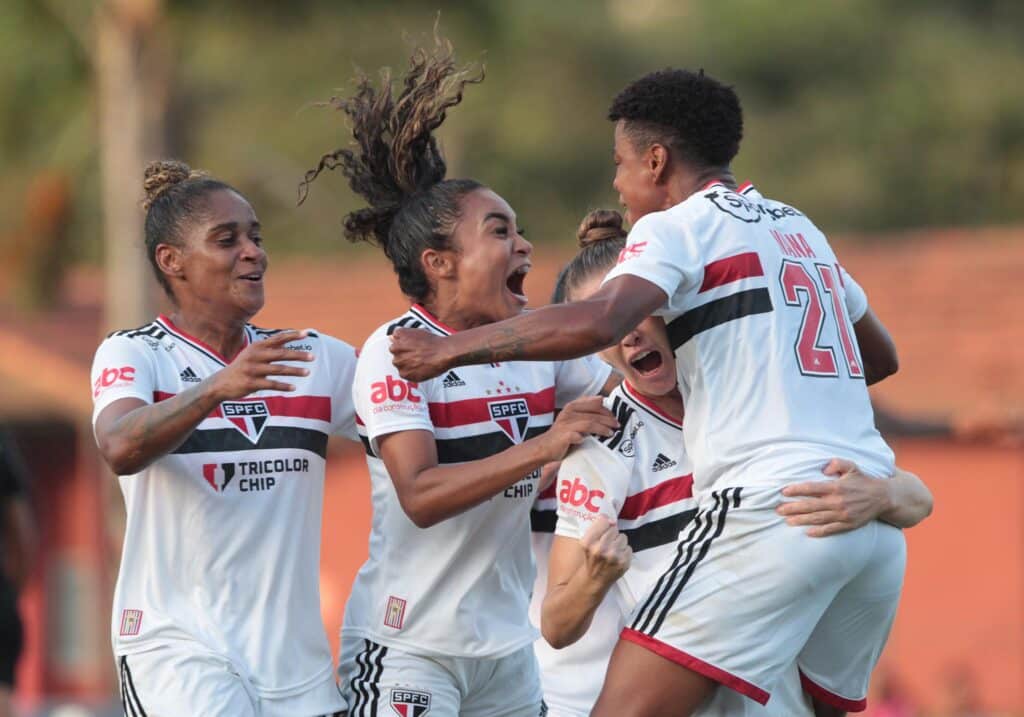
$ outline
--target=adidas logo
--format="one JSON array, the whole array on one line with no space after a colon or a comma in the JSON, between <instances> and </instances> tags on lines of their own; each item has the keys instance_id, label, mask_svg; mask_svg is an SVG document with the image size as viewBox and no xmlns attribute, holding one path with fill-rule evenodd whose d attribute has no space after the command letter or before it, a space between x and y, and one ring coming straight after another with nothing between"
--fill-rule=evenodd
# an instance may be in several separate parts
<instances>
[{"instance_id":1,"label":"adidas logo","mask_svg":"<svg viewBox=\"0 0 1024 717\"><path fill-rule=\"evenodd\" d=\"M451 371L443 378L443 387L448 388L460 387L466 385L464 381L453 371Z\"/></svg>"},{"instance_id":2,"label":"adidas logo","mask_svg":"<svg viewBox=\"0 0 1024 717\"><path fill-rule=\"evenodd\" d=\"M202 379L195 373L193 369L189 366L184 370L180 373L180 379L185 382L201 382Z\"/></svg>"},{"instance_id":3,"label":"adidas logo","mask_svg":"<svg viewBox=\"0 0 1024 717\"><path fill-rule=\"evenodd\" d=\"M659 453L656 458L652 466L652 471L657 472L677 465L677 461L671 459L663 454Z\"/></svg>"}]
</instances>

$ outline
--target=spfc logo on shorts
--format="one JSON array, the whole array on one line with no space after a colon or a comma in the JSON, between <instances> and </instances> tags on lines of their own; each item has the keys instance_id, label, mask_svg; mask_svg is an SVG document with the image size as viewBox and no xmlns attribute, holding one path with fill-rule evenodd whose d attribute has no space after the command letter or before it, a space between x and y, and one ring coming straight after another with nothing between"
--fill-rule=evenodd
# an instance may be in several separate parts
<instances>
[{"instance_id":1,"label":"spfc logo on shorts","mask_svg":"<svg viewBox=\"0 0 1024 717\"><path fill-rule=\"evenodd\" d=\"M525 438L530 419L529 409L526 400L522 398L492 401L487 404L491 418L515 444L521 443Z\"/></svg>"},{"instance_id":2,"label":"spfc logo on shorts","mask_svg":"<svg viewBox=\"0 0 1024 717\"><path fill-rule=\"evenodd\" d=\"M421 717L429 712L431 701L430 693L421 691L402 689L391 689L391 708L402 717Z\"/></svg>"},{"instance_id":3,"label":"spfc logo on shorts","mask_svg":"<svg viewBox=\"0 0 1024 717\"><path fill-rule=\"evenodd\" d=\"M251 401L225 402L220 405L224 416L233 426L253 443L257 444L270 415L269 409L263 400Z\"/></svg>"}]
</instances>

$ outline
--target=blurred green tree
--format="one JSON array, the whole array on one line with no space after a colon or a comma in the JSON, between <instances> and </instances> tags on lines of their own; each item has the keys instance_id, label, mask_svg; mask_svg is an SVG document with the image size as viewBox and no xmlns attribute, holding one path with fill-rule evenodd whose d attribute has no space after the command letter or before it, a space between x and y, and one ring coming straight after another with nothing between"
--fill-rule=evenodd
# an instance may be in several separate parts
<instances>
[{"instance_id":1,"label":"blurred green tree","mask_svg":"<svg viewBox=\"0 0 1024 717\"><path fill-rule=\"evenodd\" d=\"M603 0L438 2L429 8L417 2L226 0L168 0L161 33L171 60L165 120L167 151L236 183L253 197L275 251L316 253L340 250L340 218L356 203L339 176L318 182L305 206L295 209L296 184L321 155L347 140L340 116L315 104L349 88L354 68L404 67L411 46L428 38L437 12L464 60L484 62L488 79L470 90L440 132L454 175L470 175L493 186L513 203L534 241L570 241L579 217L592 207L615 205L610 157L611 127L603 118L610 99L629 80L664 65L699 67L737 86L746 107L747 135L735 169L772 194L803 208L827 231L871 231L917 226L1016 222L1024 218L1024 97L1017 79L1024 74L1024 4L1010 0L910 0L897 6L880 0L791 0ZM0 210L9 218L0 240L10 242L22 217L26 187L39 172L63 172L71 181L75 211L71 229L75 258L95 260L100 252L96 87L79 28L88 25L94 4L72 0L8 0L0 6Z\"/></svg>"}]
</instances>

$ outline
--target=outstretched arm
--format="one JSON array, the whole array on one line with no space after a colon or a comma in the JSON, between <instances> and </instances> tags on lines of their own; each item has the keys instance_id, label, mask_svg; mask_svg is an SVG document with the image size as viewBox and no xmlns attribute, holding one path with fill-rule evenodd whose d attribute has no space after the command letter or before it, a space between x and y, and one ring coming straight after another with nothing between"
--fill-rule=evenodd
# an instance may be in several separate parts
<instances>
[{"instance_id":1,"label":"outstretched arm","mask_svg":"<svg viewBox=\"0 0 1024 717\"><path fill-rule=\"evenodd\" d=\"M457 366L517 360L563 360L591 354L615 343L664 303L667 297L655 284L631 275L613 278L588 300L555 305L524 313L511 319L441 337L417 330L398 329L393 333L391 348L394 364L404 379L415 381L427 380Z\"/></svg>"}]
</instances>

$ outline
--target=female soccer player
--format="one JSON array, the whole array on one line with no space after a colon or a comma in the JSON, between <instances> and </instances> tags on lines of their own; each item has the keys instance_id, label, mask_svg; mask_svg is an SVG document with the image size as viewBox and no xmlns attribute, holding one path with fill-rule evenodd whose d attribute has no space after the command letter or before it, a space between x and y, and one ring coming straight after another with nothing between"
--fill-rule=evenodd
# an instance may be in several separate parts
<instances>
[{"instance_id":1,"label":"female soccer player","mask_svg":"<svg viewBox=\"0 0 1024 717\"><path fill-rule=\"evenodd\" d=\"M432 133L461 97L464 86L481 78L455 66L450 45L441 41L434 51L416 50L396 98L389 78L378 91L363 77L352 97L335 103L349 118L358 150L341 149L325 156L307 178L307 185L324 167L341 167L352 189L369 203L345 218L346 237L379 245L394 266L401 290L414 304L406 313L376 330L361 350L356 371L354 395L372 481L373 521L368 560L357 575L344 615L339 675L353 715L372 714L389 706L399 714L539 716L544 710L527 608L533 579L529 517L542 465L558 460L587 434L610 435L617 425L599 398L610 371L597 360L536 363L500 363L450 372L435 380L417 383L402 380L391 363L390 336L397 327L415 326L443 336L517 315L527 302L523 286L532 250L506 200L471 179L446 179L446 165Z\"/></svg>"},{"instance_id":2,"label":"female soccer player","mask_svg":"<svg viewBox=\"0 0 1024 717\"><path fill-rule=\"evenodd\" d=\"M358 441L350 392L356 359L352 347L314 331L267 331L247 323L264 305L263 278L268 265L259 221L249 202L233 187L177 162L153 162L145 169L145 245L156 276L174 308L141 328L112 333L99 347L93 365L94 431L101 454L119 478L128 513L123 552L114 598L112 634L125 715L293 716L334 714L345 707L334 680L330 651L319 614L319 545L327 435L337 433Z\"/></svg>"},{"instance_id":3,"label":"female soccer player","mask_svg":"<svg viewBox=\"0 0 1024 717\"><path fill-rule=\"evenodd\" d=\"M626 616L660 574L660 565L669 560L679 534L696 512L691 469L680 439L684 406L676 385L675 363L662 319L651 316L601 356L626 378L604 402L620 420L621 427L611 439L589 438L568 455L550 492L559 512L553 540L534 542L550 546L550 555L537 553L538 571L546 574L545 582L536 584L530 612L540 621L545 639L535 644L550 717L587 716L596 701L608 662ZM907 528L926 517L931 507L931 494L915 476L898 470L890 481L866 477L846 462L835 461L825 472L843 477L837 482L845 491L835 509L850 516L835 532L853 529L877 517ZM578 233L582 249L562 272L556 295L580 301L595 293L626 244L619 213L600 210L585 217ZM698 714L795 717L814 714L803 695L795 664L765 708L728 690L719 690ZM813 498L809 507L804 500L788 504L813 515L818 507Z\"/></svg>"},{"instance_id":4,"label":"female soccer player","mask_svg":"<svg viewBox=\"0 0 1024 717\"><path fill-rule=\"evenodd\" d=\"M871 476L888 476L893 470L893 454L875 428L866 385L896 371L896 354L888 335L866 307L860 317L847 310L847 293L855 290L821 231L798 209L737 186L730 167L742 137L742 113L736 92L702 73L665 69L632 82L614 101L609 116L615 123L616 187L634 225L620 262L590 300L554 306L446 338L413 331L396 332L392 349L396 366L407 379L419 380L463 364L522 359L558 361L613 346L652 312L665 318L688 418L683 434L694 472L699 511L653 591L640 602L615 651L595 716L690 715L720 683L763 704L794 660L820 714L864 710L869 677L888 636L902 587L906 546L899 530L877 521L825 541L811 540L776 514L778 491L791 483L818 479L831 455L848 455Z\"/></svg>"}]
</instances>

